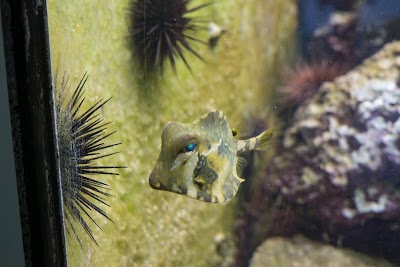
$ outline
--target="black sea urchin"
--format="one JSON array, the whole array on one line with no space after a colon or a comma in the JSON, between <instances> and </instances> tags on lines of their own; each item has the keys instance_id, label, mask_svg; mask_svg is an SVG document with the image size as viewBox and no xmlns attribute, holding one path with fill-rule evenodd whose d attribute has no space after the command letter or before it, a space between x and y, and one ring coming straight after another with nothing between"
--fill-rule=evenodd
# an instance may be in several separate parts
<instances>
[{"instance_id":1,"label":"black sea urchin","mask_svg":"<svg viewBox=\"0 0 400 267\"><path fill-rule=\"evenodd\" d=\"M189 41L193 41L202 42L190 34L202 28L196 24L196 19L187 16L188 14L198 10L209 4L203 4L189 9L188 5L192 0L133 0L130 7L131 30L130 28L131 42L135 56L144 72L152 73L155 69L162 71L166 60L168 59L175 70L175 64L176 58L181 58L190 71L190 67L184 55L184 50L188 50L201 60L202 58L190 45Z\"/></svg>"},{"instance_id":2,"label":"black sea urchin","mask_svg":"<svg viewBox=\"0 0 400 267\"><path fill-rule=\"evenodd\" d=\"M61 79L61 83L59 87L55 78L55 86L58 91L57 108L57 123L60 158L61 173L64 210L64 215L67 223L66 230L69 235L73 233L82 247L79 236L75 228L76 222L81 226L91 239L97 244L90 227L84 217L89 218L95 225L101 229L92 216L94 211L111 220L107 214L100 206L104 205L108 206L105 198L111 196L107 191L110 190L108 184L102 182L95 179L94 175L118 175L118 173L106 171L110 169L121 168L117 166L97 165L98 160L118 153L119 152L107 153L102 153L106 149L120 144L119 143L107 144L106 139L115 132L106 133L106 128L109 123L105 123L98 112L109 100L100 100L88 109L82 112L82 105L85 99L83 88L87 80L87 75L85 74L78 85L69 101L62 99L66 93L66 89L69 89L68 80L65 76Z\"/></svg>"}]
</instances>

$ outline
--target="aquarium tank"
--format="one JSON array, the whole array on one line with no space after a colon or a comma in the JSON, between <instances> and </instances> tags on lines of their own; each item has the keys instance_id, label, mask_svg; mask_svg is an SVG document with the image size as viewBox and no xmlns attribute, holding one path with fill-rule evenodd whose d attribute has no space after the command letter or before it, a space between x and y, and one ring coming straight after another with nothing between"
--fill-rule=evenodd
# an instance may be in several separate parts
<instances>
[{"instance_id":1,"label":"aquarium tank","mask_svg":"<svg viewBox=\"0 0 400 267\"><path fill-rule=\"evenodd\" d=\"M2 202L9 203L2 226L2 250L7 252L0 264L6 266L170 266L218 267L355 266L400 266L400 91L400 2L393 0L246 0L178 0L48 1L2 0L1 5L2 39L2 105L1 114L6 136L2 137L5 184Z\"/></svg>"}]
</instances>

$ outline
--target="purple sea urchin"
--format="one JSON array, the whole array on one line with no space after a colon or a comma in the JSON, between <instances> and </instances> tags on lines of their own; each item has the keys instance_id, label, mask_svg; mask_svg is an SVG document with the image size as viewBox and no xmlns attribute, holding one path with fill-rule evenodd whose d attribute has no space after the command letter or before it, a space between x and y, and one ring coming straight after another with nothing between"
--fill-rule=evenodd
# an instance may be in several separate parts
<instances>
[{"instance_id":1,"label":"purple sea urchin","mask_svg":"<svg viewBox=\"0 0 400 267\"><path fill-rule=\"evenodd\" d=\"M287 70L285 74L288 78L286 83L280 88L281 102L284 107L296 107L314 95L315 93L324 82L330 81L343 74L350 68L343 64L322 62L320 63L304 63L291 70Z\"/></svg>"},{"instance_id":2,"label":"purple sea urchin","mask_svg":"<svg viewBox=\"0 0 400 267\"><path fill-rule=\"evenodd\" d=\"M190 67L184 55L184 50L188 50L201 60L202 58L192 47L189 41L193 41L202 42L190 34L202 28L195 24L196 20L186 15L209 5L205 4L188 9L188 5L192 0L133 0L130 5L130 11L131 27L130 31L131 41L135 56L144 72L152 72L157 69L162 71L167 58L175 69L175 64L176 58L181 58L189 70Z\"/></svg>"},{"instance_id":3,"label":"purple sea urchin","mask_svg":"<svg viewBox=\"0 0 400 267\"><path fill-rule=\"evenodd\" d=\"M100 214L111 221L110 217L107 214L101 207L101 205L109 206L106 201L106 197L110 197L108 184L97 180L93 175L118 175L118 173L107 171L110 169L123 168L118 166L98 165L98 160L115 154L119 152L107 153L103 153L103 150L119 145L119 143L107 144L106 139L115 132L107 133L106 130L108 123L104 123L102 117L97 113L109 100L100 100L88 109L82 112L82 105L85 101L83 88L87 80L87 75L85 74L75 90L71 98L67 101L63 100L66 89L69 89L68 80L64 75L59 85L56 77L55 87L58 91L57 111L57 123L60 158L61 174L64 209L64 215L67 223L66 230L69 236L72 232L82 246L81 241L75 227L75 221L81 226L90 238L97 244L89 224L85 221L85 217L92 221L95 225L101 229L94 219L91 213L96 212Z\"/></svg>"}]
</instances>

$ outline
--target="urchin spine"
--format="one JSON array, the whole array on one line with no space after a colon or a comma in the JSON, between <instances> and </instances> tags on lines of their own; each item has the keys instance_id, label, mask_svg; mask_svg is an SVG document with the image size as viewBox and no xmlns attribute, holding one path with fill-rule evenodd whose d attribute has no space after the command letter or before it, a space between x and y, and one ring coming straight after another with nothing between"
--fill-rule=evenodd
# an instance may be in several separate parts
<instances>
[{"instance_id":1,"label":"urchin spine","mask_svg":"<svg viewBox=\"0 0 400 267\"><path fill-rule=\"evenodd\" d=\"M121 143L116 143L108 144L106 139L116 132L106 133L107 125L111 122L103 122L103 119L98 112L110 99L106 100L100 100L85 111L82 107L85 99L84 94L84 87L89 76L85 73L70 99L66 102L65 95L70 87L68 83L68 78L64 75L61 79L61 85L58 84L57 74L55 81L55 87L58 92L57 104L56 108L60 155L64 211L64 215L67 223L66 228L68 236L72 232L82 246L81 240L77 232L75 224L77 222L83 229L93 242L97 244L91 229L84 217L86 217L101 229L93 217L94 213L98 213L112 221L108 214L99 206L104 205L109 206L106 201L106 197L113 196L107 192L111 189L106 183L99 181L97 176L102 175L118 175L118 173L107 170L123 168L119 166L97 165L98 160L115 154L119 152L106 153L102 152L106 149L119 145Z\"/></svg>"},{"instance_id":2,"label":"urchin spine","mask_svg":"<svg viewBox=\"0 0 400 267\"><path fill-rule=\"evenodd\" d=\"M156 70L163 71L165 61L169 60L174 70L177 57L181 59L190 71L190 66L184 54L185 50L189 51L202 61L202 58L190 44L190 41L202 42L191 34L202 28L198 25L199 21L192 17L188 16L188 14L203 8L209 4L201 5L188 9L187 5L192 1L190 0L133 0L130 6L131 34L131 42L135 56L145 72L153 72Z\"/></svg>"}]
</instances>

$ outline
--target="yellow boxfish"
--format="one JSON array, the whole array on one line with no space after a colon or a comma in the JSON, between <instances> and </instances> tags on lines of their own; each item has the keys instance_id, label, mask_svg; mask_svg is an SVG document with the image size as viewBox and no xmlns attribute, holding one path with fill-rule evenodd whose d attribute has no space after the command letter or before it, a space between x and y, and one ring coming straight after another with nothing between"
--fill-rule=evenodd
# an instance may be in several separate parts
<instances>
[{"instance_id":1,"label":"yellow boxfish","mask_svg":"<svg viewBox=\"0 0 400 267\"><path fill-rule=\"evenodd\" d=\"M240 184L244 180L237 175L237 168L241 161L240 153L251 150L265 150L272 139L272 131L268 130L255 137L245 140L239 140L234 137L235 131L231 130L224 114L220 111L214 111L206 114L188 125L176 122L168 122L163 130L161 151L155 166L149 178L151 188L173 192L206 202L226 202L234 197Z\"/></svg>"}]
</instances>

